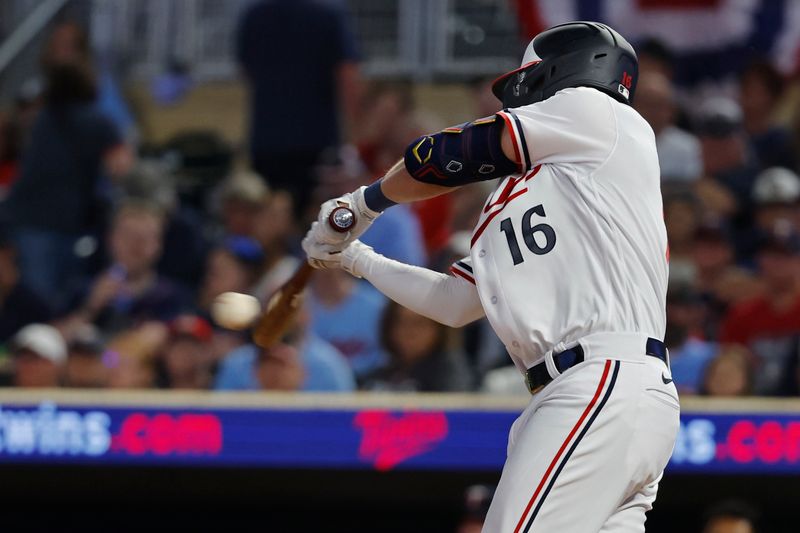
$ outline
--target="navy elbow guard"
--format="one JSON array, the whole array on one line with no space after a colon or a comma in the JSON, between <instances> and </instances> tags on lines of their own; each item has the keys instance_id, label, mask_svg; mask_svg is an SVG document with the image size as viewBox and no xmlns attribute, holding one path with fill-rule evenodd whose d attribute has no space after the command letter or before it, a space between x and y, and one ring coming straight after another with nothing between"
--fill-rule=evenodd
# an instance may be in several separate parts
<instances>
[{"instance_id":1,"label":"navy elbow guard","mask_svg":"<svg viewBox=\"0 0 800 533\"><path fill-rule=\"evenodd\" d=\"M422 136L411 143L405 152L404 161L406 169L413 178L421 182L451 187L459 186L474 182L488 180L519 173L520 166L506 157L501 148L502 123L496 115L447 129L435 134Z\"/></svg>"}]
</instances>

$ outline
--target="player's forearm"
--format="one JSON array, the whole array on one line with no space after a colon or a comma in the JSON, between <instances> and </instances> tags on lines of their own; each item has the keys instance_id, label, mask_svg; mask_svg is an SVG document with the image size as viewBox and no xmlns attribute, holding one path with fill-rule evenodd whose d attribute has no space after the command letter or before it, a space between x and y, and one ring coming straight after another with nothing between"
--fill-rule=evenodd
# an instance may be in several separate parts
<instances>
[{"instance_id":1,"label":"player's forearm","mask_svg":"<svg viewBox=\"0 0 800 533\"><path fill-rule=\"evenodd\" d=\"M355 256L352 270L369 281L379 290L389 298L415 312L451 327L460 327L481 318L484 314L475 286L460 278L391 260L365 247Z\"/></svg>"},{"instance_id":2,"label":"player's forearm","mask_svg":"<svg viewBox=\"0 0 800 533\"><path fill-rule=\"evenodd\" d=\"M397 203L405 203L428 199L453 191L456 188L450 187L445 187L418 181L411 176L406 169L403 160L399 160L386 174L381 181L381 188L384 194L391 200Z\"/></svg>"}]
</instances>

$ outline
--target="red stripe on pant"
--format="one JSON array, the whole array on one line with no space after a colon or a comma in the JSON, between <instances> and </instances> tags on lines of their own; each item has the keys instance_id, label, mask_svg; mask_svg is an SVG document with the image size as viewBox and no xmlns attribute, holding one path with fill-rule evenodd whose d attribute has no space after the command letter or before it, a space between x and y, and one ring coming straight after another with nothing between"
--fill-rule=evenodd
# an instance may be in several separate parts
<instances>
[{"instance_id":1,"label":"red stripe on pant","mask_svg":"<svg viewBox=\"0 0 800 533\"><path fill-rule=\"evenodd\" d=\"M596 404L605 385L612 362L611 360L607 360L605 364L603 373L600 382L592 399L584 411L579 419L566 438L548 467L521 516L513 533L518 533L525 522L525 518L528 514L546 482L555 467L568 445L575 435L584 421Z\"/></svg>"}]
</instances>

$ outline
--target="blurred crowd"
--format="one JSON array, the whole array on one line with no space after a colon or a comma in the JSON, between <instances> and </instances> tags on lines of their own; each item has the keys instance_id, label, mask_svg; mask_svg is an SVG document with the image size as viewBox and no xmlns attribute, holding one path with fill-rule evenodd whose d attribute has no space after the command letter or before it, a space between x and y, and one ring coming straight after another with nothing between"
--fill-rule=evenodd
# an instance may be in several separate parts
<instances>
[{"instance_id":1,"label":"blurred crowd","mask_svg":"<svg viewBox=\"0 0 800 533\"><path fill-rule=\"evenodd\" d=\"M471 391L528 394L522 379L485 320L454 331L389 301L367 283L335 270L316 272L297 320L278 345L265 350L251 343L249 332L227 330L213 320L210 310L215 297L229 291L251 294L264 303L304 260L298 243L321 202L375 180L400 157L408 143L421 134L446 127L433 110L417 108L410 84L367 81L359 76L359 48L345 16L334 8L308 2L257 3L242 17L237 36L237 58L249 95L249 145L239 153L207 132L188 132L159 147L140 144L120 89L95 65L84 29L69 20L56 25L41 56L39 82L25 84L15 101L0 104L0 380L8 386L313 391ZM675 382L683 394L726 395L798 395L800 388L800 182L798 175L800 128L785 111L796 84L756 57L738 77L738 95L696 101L672 82L672 54L660 42L639 43L641 70L635 106L654 129L661 166L671 271L666 339ZM386 257L443 271L469 252L470 235L483 202L496 183L482 183L427 202L390 208L362 239ZM464 121L500 110L485 78L471 83L472 109L465 110ZM309 38L291 39L291 30L301 24Z\"/></svg>"}]
</instances>

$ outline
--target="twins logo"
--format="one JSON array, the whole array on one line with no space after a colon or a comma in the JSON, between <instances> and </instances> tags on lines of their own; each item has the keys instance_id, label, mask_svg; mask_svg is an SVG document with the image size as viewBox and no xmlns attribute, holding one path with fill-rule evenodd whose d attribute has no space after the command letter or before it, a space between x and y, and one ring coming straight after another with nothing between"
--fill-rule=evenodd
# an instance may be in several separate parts
<instances>
[{"instance_id":1,"label":"twins logo","mask_svg":"<svg viewBox=\"0 0 800 533\"><path fill-rule=\"evenodd\" d=\"M375 468L380 471L386 471L411 458L433 450L448 434L448 422L444 412L413 412L394 415L387 411L372 410L359 412L354 419L354 425L363 432L359 450L359 458L364 461L372 462Z\"/></svg>"}]
</instances>

